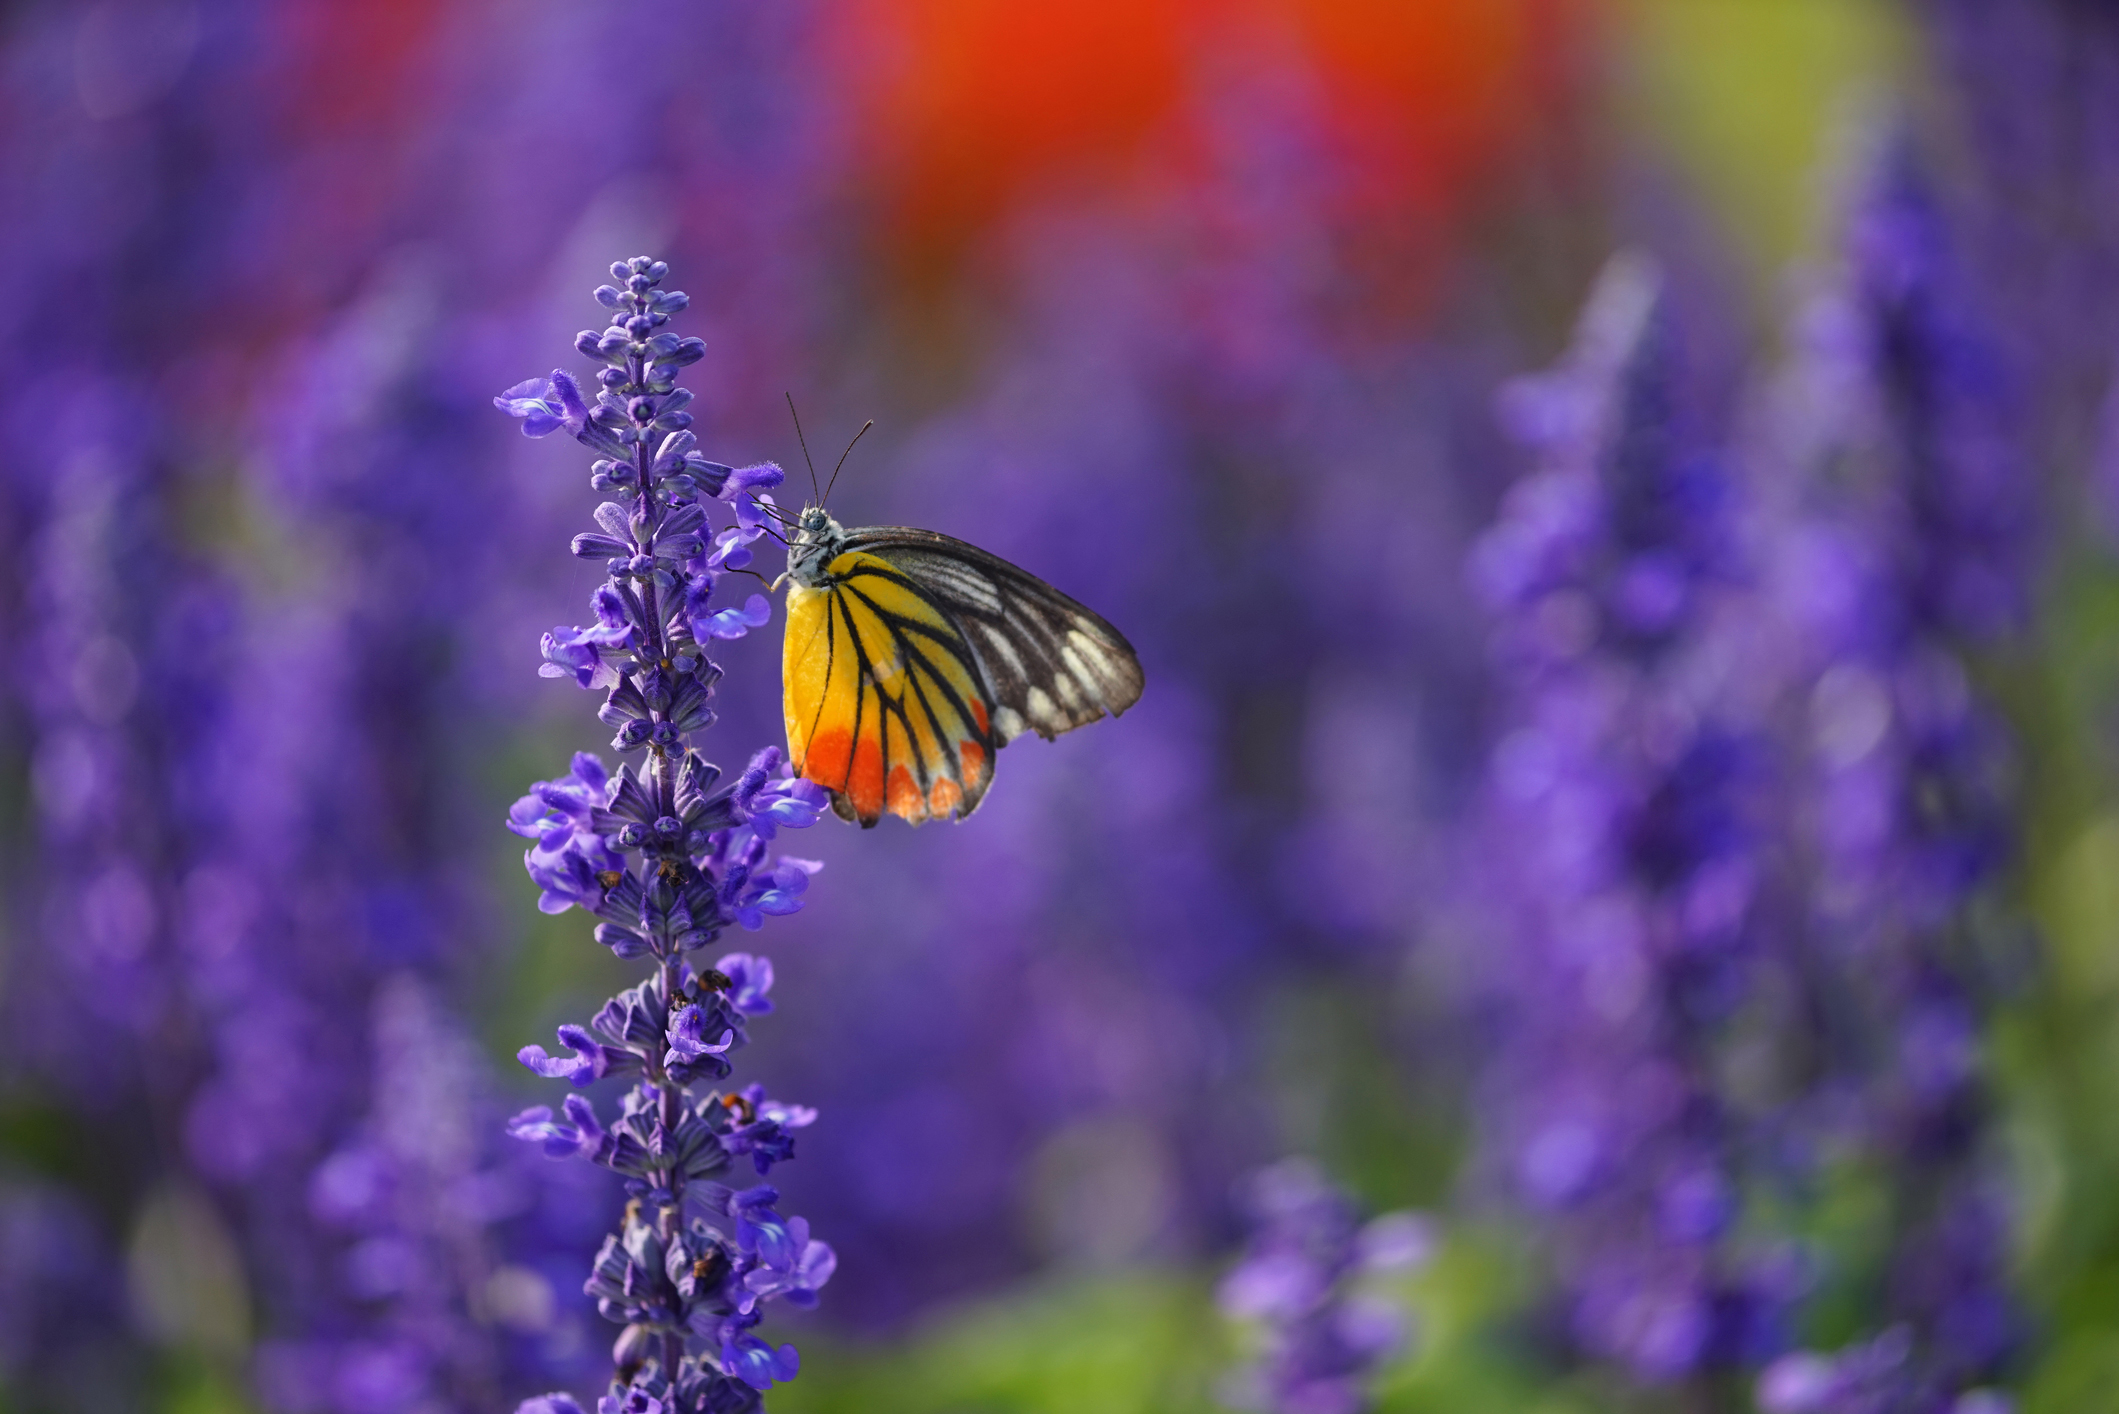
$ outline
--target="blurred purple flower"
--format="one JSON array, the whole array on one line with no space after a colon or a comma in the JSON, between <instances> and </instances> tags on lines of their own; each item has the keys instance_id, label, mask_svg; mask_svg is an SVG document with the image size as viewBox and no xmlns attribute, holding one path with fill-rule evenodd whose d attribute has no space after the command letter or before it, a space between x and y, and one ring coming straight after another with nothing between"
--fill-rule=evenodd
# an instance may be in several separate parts
<instances>
[{"instance_id":1,"label":"blurred purple flower","mask_svg":"<svg viewBox=\"0 0 2119 1414\"><path fill-rule=\"evenodd\" d=\"M1663 276L1643 256L1622 256L1604 270L1560 368L1507 390L1501 412L1537 458L1470 559L1473 578L1496 612L1495 649L1511 699L1491 772L1489 905L1505 940L1483 972L1502 1032L1487 1080L1486 1143L1545 1226L1573 1342L1649 1383L1683 1379L1771 1354L1787 1292L1764 1253L1738 1247L1735 1204L1748 1147L1743 1113L1723 1092L1725 1032L1749 997L1766 865L1761 791L1769 749L1742 672L1762 666L1730 653L1735 500L1725 458L1712 446Z\"/></svg>"},{"instance_id":2,"label":"blurred purple flower","mask_svg":"<svg viewBox=\"0 0 2119 1414\"><path fill-rule=\"evenodd\" d=\"M1352 1414L1373 1407L1364 1387L1382 1363L1405 1346L1408 1334L1406 1314L1396 1305L1356 1289L1360 1276L1420 1266L1431 1254L1432 1238L1424 1221L1410 1214L1390 1214L1361 1226L1348 1199L1307 1159L1290 1159L1249 1177L1243 1202L1252 1226L1247 1251L1219 1288L1218 1302L1226 1315L1262 1326L1262 1349L1256 1363L1237 1374L1231 1393L1240 1406L1280 1414Z\"/></svg>"},{"instance_id":3,"label":"blurred purple flower","mask_svg":"<svg viewBox=\"0 0 2119 1414\"><path fill-rule=\"evenodd\" d=\"M1794 815L1815 871L1806 891L1798 1070L1803 1076L1787 1120L1801 1153L1861 1155L1883 1178L1892 1218L1879 1270L1834 1272L1847 1253L1822 1254L1827 1276L1871 1282L1884 1295L1869 1318L1886 1329L1836 1353L1792 1355L1767 1370L1758 1388L1761 1405L1788 1411L1976 1408L2016 1347L2024 1325L2009 1289L2007 1211L1987 1129L1981 1031L1999 980L2021 967L2022 933L1997 889L2010 852L2010 744L2000 719L1973 688L1965 654L2021 624L2029 601L2038 509L2003 348L1982 323L1948 212L1904 135L1886 130L1873 138L1848 212L1842 265L1803 308L1770 471L1795 491L1772 580L1794 697L1807 714Z\"/></svg>"}]
</instances>

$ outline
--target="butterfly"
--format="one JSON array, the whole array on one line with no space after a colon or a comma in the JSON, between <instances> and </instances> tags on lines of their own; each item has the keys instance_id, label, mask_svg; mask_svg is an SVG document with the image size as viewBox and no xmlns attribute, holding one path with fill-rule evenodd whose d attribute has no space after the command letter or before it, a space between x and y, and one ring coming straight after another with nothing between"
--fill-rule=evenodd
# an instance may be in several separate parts
<instances>
[{"instance_id":1,"label":"butterfly","mask_svg":"<svg viewBox=\"0 0 2119 1414\"><path fill-rule=\"evenodd\" d=\"M1118 716L1140 699L1145 677L1135 650L1112 624L1032 574L968 543L931 531L893 526L847 529L814 503L796 518L788 548L788 590L783 656L785 717L790 762L798 775L830 790L835 813L869 827L889 812L916 824L953 814L959 820L976 810L992 784L998 749L1028 730L1048 739L1109 715Z\"/></svg>"}]
</instances>

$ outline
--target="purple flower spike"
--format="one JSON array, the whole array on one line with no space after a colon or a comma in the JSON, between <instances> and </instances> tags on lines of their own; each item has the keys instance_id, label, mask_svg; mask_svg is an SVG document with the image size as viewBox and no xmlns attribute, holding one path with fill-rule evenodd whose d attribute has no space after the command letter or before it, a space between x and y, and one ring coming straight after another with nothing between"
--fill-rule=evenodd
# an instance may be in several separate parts
<instances>
[{"instance_id":1,"label":"purple flower spike","mask_svg":"<svg viewBox=\"0 0 2119 1414\"><path fill-rule=\"evenodd\" d=\"M838 1260L801 1217L782 1218L772 1187L732 1190L715 1177L745 1157L760 1176L794 1157L794 1133L816 1120L814 1109L769 1100L755 1084L733 1094L693 1094L692 1086L728 1076L750 1020L771 1013L772 964L746 953L727 953L715 972L698 972L684 959L734 923L750 930L798 909L818 863L770 855L778 831L814 825L828 796L810 783L786 780L779 750L767 747L730 783L690 745L716 718L708 699L722 672L706 650L771 622L770 601L754 593L739 607L716 602L720 579L746 566L767 525L762 491L783 479L771 463L734 469L703 454L677 373L703 356L704 345L664 327L689 301L658 288L667 267L642 257L611 266L613 282L596 292L612 323L577 336L576 349L603 364L593 404L564 371L514 387L497 402L537 437L564 428L592 452L591 485L607 498L569 549L605 567L589 626L559 626L542 638L540 674L605 693L597 714L628 761L614 777L595 755L577 754L567 776L537 783L508 810L507 828L532 843L524 858L546 914L580 907L595 916L594 939L618 957L648 959L652 975L605 1003L590 1027L560 1026L561 1054L528 1044L517 1057L533 1073L580 1087L619 1077L633 1082L609 1128L583 1095L567 1096L561 1118L542 1105L516 1115L507 1131L555 1158L583 1158L623 1176L636 1203L597 1254L585 1289L622 1332L612 1347L618 1375L598 1414L759 1414L760 1392L797 1374L796 1350L750 1334L769 1301L811 1307ZM408 1279L386 1246L361 1248L370 1289ZM350 1158L332 1170L339 1212L359 1209L362 1172ZM523 1403L519 1414L581 1414L577 1400L557 1393ZM730 525L713 524L720 503L733 502Z\"/></svg>"},{"instance_id":2,"label":"purple flower spike","mask_svg":"<svg viewBox=\"0 0 2119 1414\"><path fill-rule=\"evenodd\" d=\"M1804 1075L1780 1143L1800 1155L1830 1150L1868 1166L1897 1200L1880 1218L1869 1334L1836 1351L1785 1354L1759 1376L1757 1402L1767 1412L1979 1409L1996 1397L1989 1385L2014 1367L2027 1324L2015 1301L1982 1038L2006 976L2026 964L2012 935L2026 928L2005 877L2011 846L2012 735L1969 671L1978 649L2021 625L2036 597L2039 488L2009 341L1985 320L1994 306L1974 253L1980 242L1900 131L1871 133L1866 168L1842 219L1840 268L1816 284L1798 318L1787 384L1790 423L1802 431L1766 474L1790 493L1775 539L1788 547L1772 576L1776 625L1789 647L1787 697L1815 726L1793 757L1791 815L1811 822L1799 843L1817 883L1787 914L1805 941L1793 979L1811 1007L1797 1041Z\"/></svg>"},{"instance_id":3,"label":"purple flower spike","mask_svg":"<svg viewBox=\"0 0 2119 1414\"><path fill-rule=\"evenodd\" d=\"M1494 1047L1484 1126L1494 1172L1508 1174L1549 1244L1576 1349L1650 1384L1739 1367L1785 1309L1787 1291L1735 1248L1733 1205L1745 1152L1716 1057L1724 1020L1748 998L1767 854L1753 829L1772 745L1739 692L1702 689L1702 664L1737 651L1719 638L1736 586L1734 482L1703 418L1694 362L1681 349L1682 312L1653 262L1622 255L1598 279L1561 365L1510 390L1501 411L1533 462L1472 559L1473 576L1494 610L1493 655L1502 670L1505 731L1490 762L1486 813L1496 934L1491 985L1506 1042Z\"/></svg>"}]
</instances>

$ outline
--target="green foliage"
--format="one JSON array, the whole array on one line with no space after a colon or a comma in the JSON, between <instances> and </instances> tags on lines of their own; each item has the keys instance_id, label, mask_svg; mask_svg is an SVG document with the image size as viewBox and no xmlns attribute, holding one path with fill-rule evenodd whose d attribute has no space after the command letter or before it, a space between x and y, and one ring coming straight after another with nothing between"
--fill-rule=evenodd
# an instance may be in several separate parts
<instances>
[{"instance_id":1,"label":"green foliage","mask_svg":"<svg viewBox=\"0 0 2119 1414\"><path fill-rule=\"evenodd\" d=\"M773 1414L1080 1414L1184 1414L1215 1409L1212 1385L1236 1352L1213 1309L1210 1289L1197 1278L1162 1272L1073 1280L1014 1294L935 1320L907 1341L864 1343L806 1338L802 1379L771 1396Z\"/></svg>"},{"instance_id":2,"label":"green foliage","mask_svg":"<svg viewBox=\"0 0 2119 1414\"><path fill-rule=\"evenodd\" d=\"M984 1302L930 1322L902 1339L862 1342L803 1336L804 1375L771 1397L773 1414L1203 1414L1224 1409L1216 1388L1242 1354L1242 1337L1214 1308L1210 1286L1196 1274L1139 1271L1059 1281ZM1608 1394L1539 1366L1518 1334L1522 1303L1534 1288L1524 1253L1503 1229L1467 1229L1448 1240L1431 1264L1399 1285L1417 1332L1411 1349L1378 1381L1379 1414L1602 1414L1624 1408Z\"/></svg>"},{"instance_id":3,"label":"green foliage","mask_svg":"<svg viewBox=\"0 0 2119 1414\"><path fill-rule=\"evenodd\" d=\"M1835 142L1859 106L1902 82L1914 44L1897 5L1880 0L1624 0L1611 8L1623 46L1616 59L1625 79L1614 86L1615 104L1632 137L1649 153L1672 163L1719 214L1720 234L1743 259L1760 309L1775 321L1785 296L1784 271L1815 239L1830 201Z\"/></svg>"},{"instance_id":4,"label":"green foliage","mask_svg":"<svg viewBox=\"0 0 2119 1414\"><path fill-rule=\"evenodd\" d=\"M2119 1410L2119 1123L2119 868L2119 814L2110 805L2119 782L2119 747L2110 734L2111 713L2119 703L2119 569L2100 545L2076 545L2055 582L2033 662L1990 674L2007 697L2025 744L2028 805L2023 842L2027 893L2039 930L2038 967L1994 1034L1993 1047L2017 1194L2023 1284L2039 1324L2023 1386L2025 1414Z\"/></svg>"},{"instance_id":5,"label":"green foliage","mask_svg":"<svg viewBox=\"0 0 2119 1414\"><path fill-rule=\"evenodd\" d=\"M255 1414L255 1408L246 1397L238 1371L221 1362L200 1358L194 1355L179 1355L167 1359L157 1372L155 1414ZM5 1406L0 1403L0 1414L4 1414Z\"/></svg>"},{"instance_id":6,"label":"green foliage","mask_svg":"<svg viewBox=\"0 0 2119 1414\"><path fill-rule=\"evenodd\" d=\"M1407 1356L1385 1372L1378 1384L1381 1414L1583 1414L1596 1407L1561 1387L1535 1360L1518 1332L1522 1305L1532 1289L1529 1266L1519 1246L1501 1229L1468 1229L1451 1236L1428 1267L1403 1282L1404 1293L1414 1318L1414 1339Z\"/></svg>"}]
</instances>

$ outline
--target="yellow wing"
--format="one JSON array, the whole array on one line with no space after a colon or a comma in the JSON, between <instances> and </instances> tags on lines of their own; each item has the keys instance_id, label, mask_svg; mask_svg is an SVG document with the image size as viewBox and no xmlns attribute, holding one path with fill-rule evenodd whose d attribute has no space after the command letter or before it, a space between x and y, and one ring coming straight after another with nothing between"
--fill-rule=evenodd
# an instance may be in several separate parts
<instances>
[{"instance_id":1,"label":"yellow wing","mask_svg":"<svg viewBox=\"0 0 2119 1414\"><path fill-rule=\"evenodd\" d=\"M1136 652L1114 625L1040 578L976 546L930 531L907 527L885 526L855 529L846 535L845 550L874 556L905 577L962 634L973 655L991 716L996 747L1027 731L1048 739L1131 708L1143 693L1145 677Z\"/></svg>"},{"instance_id":2,"label":"yellow wing","mask_svg":"<svg viewBox=\"0 0 2119 1414\"><path fill-rule=\"evenodd\" d=\"M827 587L789 586L784 647L784 702L790 758L796 773L833 791L833 806L842 816L872 827L887 810L916 824L954 812L959 818L976 808L993 779L993 701L963 631L913 579L877 555L848 551L829 563Z\"/></svg>"}]
</instances>

